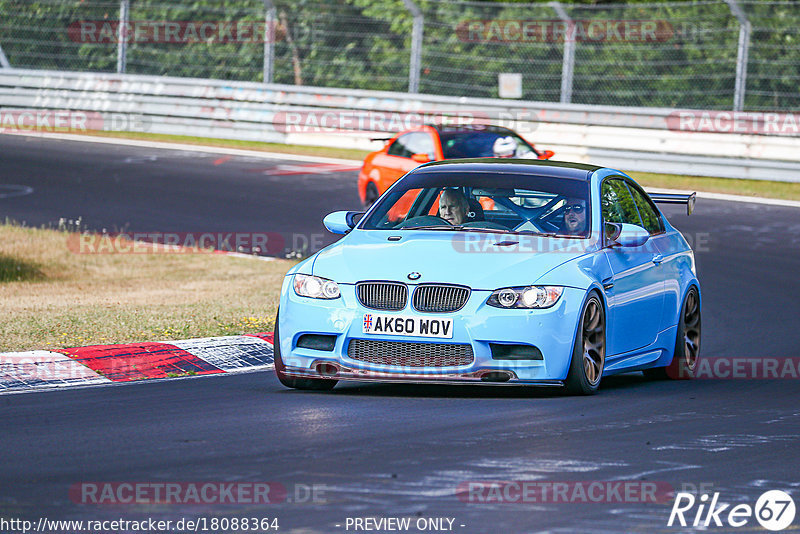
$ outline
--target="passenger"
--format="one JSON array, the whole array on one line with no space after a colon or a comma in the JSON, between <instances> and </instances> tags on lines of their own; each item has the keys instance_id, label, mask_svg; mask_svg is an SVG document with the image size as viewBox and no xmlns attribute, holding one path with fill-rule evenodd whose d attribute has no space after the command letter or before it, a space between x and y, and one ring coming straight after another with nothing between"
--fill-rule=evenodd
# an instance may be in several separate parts
<instances>
[{"instance_id":1,"label":"passenger","mask_svg":"<svg viewBox=\"0 0 800 534\"><path fill-rule=\"evenodd\" d=\"M453 225L460 225L466 222L469 207L469 203L465 195L456 189L446 189L441 195L439 201L439 216Z\"/></svg>"},{"instance_id":2,"label":"passenger","mask_svg":"<svg viewBox=\"0 0 800 534\"><path fill-rule=\"evenodd\" d=\"M564 210L564 222L561 233L567 235L583 235L586 231L586 204L585 200L576 198L568 198Z\"/></svg>"}]
</instances>

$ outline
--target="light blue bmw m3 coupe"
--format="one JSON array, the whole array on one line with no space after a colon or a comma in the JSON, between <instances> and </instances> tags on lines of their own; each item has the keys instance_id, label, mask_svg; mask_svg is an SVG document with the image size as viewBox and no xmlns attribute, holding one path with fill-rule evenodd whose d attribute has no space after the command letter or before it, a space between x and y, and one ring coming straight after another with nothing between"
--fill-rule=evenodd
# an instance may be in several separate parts
<instances>
[{"instance_id":1,"label":"light blue bmw m3 coupe","mask_svg":"<svg viewBox=\"0 0 800 534\"><path fill-rule=\"evenodd\" d=\"M603 376L640 370L653 377L690 378L698 363L701 328L701 300L693 253L682 234L671 226L654 202L685 203L690 214L695 195L649 194L621 171L582 164L510 159L474 159L429 163L410 171L381 196L368 212L335 212L324 218L326 228L345 237L293 267L284 278L274 336L275 370L280 381L290 388L327 390L340 380L433 383L508 384L563 387L575 394L595 394Z\"/></svg>"}]
</instances>

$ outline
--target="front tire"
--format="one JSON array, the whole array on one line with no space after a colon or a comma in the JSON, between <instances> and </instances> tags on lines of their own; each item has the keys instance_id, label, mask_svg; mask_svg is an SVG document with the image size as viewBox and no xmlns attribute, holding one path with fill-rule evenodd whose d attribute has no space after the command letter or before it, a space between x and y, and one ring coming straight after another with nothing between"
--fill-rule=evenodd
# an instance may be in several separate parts
<instances>
[{"instance_id":1,"label":"front tire","mask_svg":"<svg viewBox=\"0 0 800 534\"><path fill-rule=\"evenodd\" d=\"M274 360L275 372L278 379L284 386L294 389L325 391L333 389L338 381L329 379L314 379L290 377L285 374L285 364L282 359L281 355L278 324L279 320L279 311L276 316L273 341Z\"/></svg>"},{"instance_id":2,"label":"front tire","mask_svg":"<svg viewBox=\"0 0 800 534\"><path fill-rule=\"evenodd\" d=\"M701 313L698 289L691 287L687 293L681 308L676 337L676 342L672 361L667 367L651 368L643 371L645 376L652 379L673 379L678 380L694 378L698 367L701 333Z\"/></svg>"},{"instance_id":3,"label":"front tire","mask_svg":"<svg viewBox=\"0 0 800 534\"><path fill-rule=\"evenodd\" d=\"M592 293L584 306L579 322L569 370L565 385L568 392L575 395L591 395L597 392L601 380L604 367L606 343L606 328L604 308L600 299L596 294Z\"/></svg>"}]
</instances>

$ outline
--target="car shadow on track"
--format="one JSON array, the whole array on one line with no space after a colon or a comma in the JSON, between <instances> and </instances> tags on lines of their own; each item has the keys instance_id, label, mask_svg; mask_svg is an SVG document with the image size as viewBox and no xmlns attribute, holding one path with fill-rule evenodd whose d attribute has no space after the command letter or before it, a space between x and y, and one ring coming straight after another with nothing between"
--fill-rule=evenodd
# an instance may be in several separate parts
<instances>
[{"instance_id":1,"label":"car shadow on track","mask_svg":"<svg viewBox=\"0 0 800 534\"><path fill-rule=\"evenodd\" d=\"M432 384L362 383L355 382L341 383L326 395L348 396L394 397L447 398L557 398L569 395L560 387L545 387L498 385L450 385ZM604 378L600 388L599 395L609 392L635 388L645 388L654 382L644 377L641 373L636 372Z\"/></svg>"}]
</instances>

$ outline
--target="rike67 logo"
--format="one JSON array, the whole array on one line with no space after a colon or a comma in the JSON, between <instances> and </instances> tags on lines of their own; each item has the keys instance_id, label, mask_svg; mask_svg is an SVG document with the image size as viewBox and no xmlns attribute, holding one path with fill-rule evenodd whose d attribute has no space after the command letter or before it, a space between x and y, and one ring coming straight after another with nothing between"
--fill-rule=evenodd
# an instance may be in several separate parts
<instances>
[{"instance_id":1,"label":"rike67 logo","mask_svg":"<svg viewBox=\"0 0 800 534\"><path fill-rule=\"evenodd\" d=\"M746 526L753 517L765 529L772 531L780 531L785 529L793 523L796 511L795 504L791 496L784 491L772 490L762 494L757 500L754 507L743 503L738 504L724 503L719 502L719 493L715 492L709 501L709 494L703 494L698 498L692 493L680 492L676 494L667 526L687 526L707 528L712 526L721 527L725 526L737 528Z\"/></svg>"}]
</instances>

